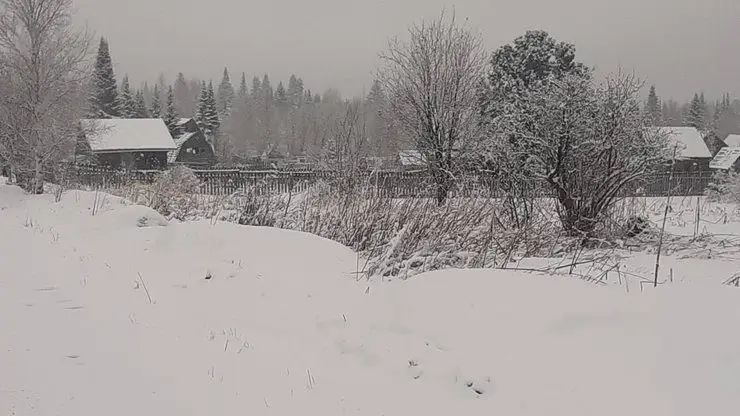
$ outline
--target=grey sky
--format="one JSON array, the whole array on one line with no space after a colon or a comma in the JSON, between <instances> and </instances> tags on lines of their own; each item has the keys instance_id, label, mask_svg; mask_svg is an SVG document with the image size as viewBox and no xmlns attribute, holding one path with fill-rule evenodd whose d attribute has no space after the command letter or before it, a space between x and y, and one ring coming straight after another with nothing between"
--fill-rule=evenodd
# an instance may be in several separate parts
<instances>
[{"instance_id":1,"label":"grey sky","mask_svg":"<svg viewBox=\"0 0 740 416\"><path fill-rule=\"evenodd\" d=\"M320 91L334 86L347 96L361 93L371 80L371 72L389 36L403 35L408 24L423 18L435 18L442 8L455 6L459 18L469 18L470 24L482 32L487 47L492 50L531 29L546 29L557 39L576 43L579 59L604 71L614 71L621 65L624 69L635 70L645 82L657 84L658 94L665 98L688 99L694 91L705 90L708 100L726 91L740 96L740 0L308 0L75 0L79 13L97 33L109 39L117 75L128 73L134 83L153 80L163 71L170 81L179 70L188 75L219 80L223 66L228 66L235 79L243 70L249 78L268 72L275 83L293 73L303 78L307 87Z\"/></svg>"}]
</instances>

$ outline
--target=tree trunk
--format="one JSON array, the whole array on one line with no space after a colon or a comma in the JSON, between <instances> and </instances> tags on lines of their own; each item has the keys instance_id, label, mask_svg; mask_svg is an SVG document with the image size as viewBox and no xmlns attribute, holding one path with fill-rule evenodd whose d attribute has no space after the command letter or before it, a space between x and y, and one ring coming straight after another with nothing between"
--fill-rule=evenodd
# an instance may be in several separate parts
<instances>
[{"instance_id":1,"label":"tree trunk","mask_svg":"<svg viewBox=\"0 0 740 416\"><path fill-rule=\"evenodd\" d=\"M28 189L29 192L35 194L44 194L44 178L43 161L38 155L35 159L34 173L33 178L30 184L30 189Z\"/></svg>"}]
</instances>

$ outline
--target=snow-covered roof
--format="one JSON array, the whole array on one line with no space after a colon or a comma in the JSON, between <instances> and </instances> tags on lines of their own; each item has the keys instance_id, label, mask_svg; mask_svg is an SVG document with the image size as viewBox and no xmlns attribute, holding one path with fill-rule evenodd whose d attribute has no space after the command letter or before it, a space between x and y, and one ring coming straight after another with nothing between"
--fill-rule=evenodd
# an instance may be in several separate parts
<instances>
[{"instance_id":1,"label":"snow-covered roof","mask_svg":"<svg viewBox=\"0 0 740 416\"><path fill-rule=\"evenodd\" d=\"M704 140L701 132L697 129L693 127L662 127L658 130L667 134L671 151L676 145L678 146L677 159L713 158Z\"/></svg>"},{"instance_id":2,"label":"snow-covered roof","mask_svg":"<svg viewBox=\"0 0 740 416\"><path fill-rule=\"evenodd\" d=\"M725 143L730 147L740 147L740 134L731 134L725 139Z\"/></svg>"},{"instance_id":3,"label":"snow-covered roof","mask_svg":"<svg viewBox=\"0 0 740 416\"><path fill-rule=\"evenodd\" d=\"M180 118L177 123L178 127L179 126L183 125L187 123L192 119L190 118Z\"/></svg>"},{"instance_id":4,"label":"snow-covered roof","mask_svg":"<svg viewBox=\"0 0 740 416\"><path fill-rule=\"evenodd\" d=\"M399 157L401 165L406 166L416 166L421 165L426 163L426 159L420 151L416 150L405 150L399 152Z\"/></svg>"},{"instance_id":5,"label":"snow-covered roof","mask_svg":"<svg viewBox=\"0 0 740 416\"><path fill-rule=\"evenodd\" d=\"M142 151L169 151L177 148L171 136L167 127L162 119L84 119L80 121L87 134L92 152Z\"/></svg>"}]
</instances>

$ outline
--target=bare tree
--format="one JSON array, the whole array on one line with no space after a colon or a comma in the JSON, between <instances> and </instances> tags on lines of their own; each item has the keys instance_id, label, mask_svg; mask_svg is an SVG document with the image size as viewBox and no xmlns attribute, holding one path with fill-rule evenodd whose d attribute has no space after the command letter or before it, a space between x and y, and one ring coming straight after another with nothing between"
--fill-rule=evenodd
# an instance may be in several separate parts
<instances>
[{"instance_id":1,"label":"bare tree","mask_svg":"<svg viewBox=\"0 0 740 416\"><path fill-rule=\"evenodd\" d=\"M83 114L90 73L89 49L90 39L86 31L74 29L72 21L72 0L3 0L0 4L0 154L9 161L19 183L30 192L43 193L44 175L54 162L73 154L79 131L79 118Z\"/></svg>"},{"instance_id":2,"label":"bare tree","mask_svg":"<svg viewBox=\"0 0 740 416\"><path fill-rule=\"evenodd\" d=\"M411 25L409 29L409 38L406 42L395 38L390 41L386 52L381 55L381 67L378 75L388 96L389 105L399 127L404 133L411 137L424 156L435 184L437 203L443 204L452 186L461 161L478 135L477 91L482 79L486 58L479 35L463 25L458 24L453 13L449 20L443 12L438 20Z\"/></svg>"}]
</instances>

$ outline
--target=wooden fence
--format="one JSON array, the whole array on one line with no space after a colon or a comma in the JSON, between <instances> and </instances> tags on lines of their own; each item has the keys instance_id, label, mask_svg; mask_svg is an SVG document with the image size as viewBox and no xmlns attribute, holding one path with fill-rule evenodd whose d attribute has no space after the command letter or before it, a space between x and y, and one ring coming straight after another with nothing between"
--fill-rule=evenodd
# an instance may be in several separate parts
<instances>
[{"instance_id":1,"label":"wooden fence","mask_svg":"<svg viewBox=\"0 0 740 416\"><path fill-rule=\"evenodd\" d=\"M226 195L238 192L253 192L259 195L291 192L298 193L306 190L321 180L331 186L344 186L361 183L368 184L381 196L396 198L421 197L430 197L434 195L433 183L427 172L399 172L395 171L368 173L356 178L352 182L334 172L322 171L253 171L231 170L193 170L194 174L202 181L201 192L210 195ZM160 171L117 171L95 166L74 166L64 170L62 179L67 185L88 187L94 189L109 189L118 188L134 183L152 184ZM662 197L667 195L669 191L676 196L693 196L702 195L712 180L710 175L680 173L674 175L671 181L669 174L657 174L622 190L622 196ZM451 197L500 197L511 191L490 175L478 174L459 178L458 185L449 192ZM554 196L552 189L544 181L534 181L518 188L515 193L523 196L538 197Z\"/></svg>"}]
</instances>

